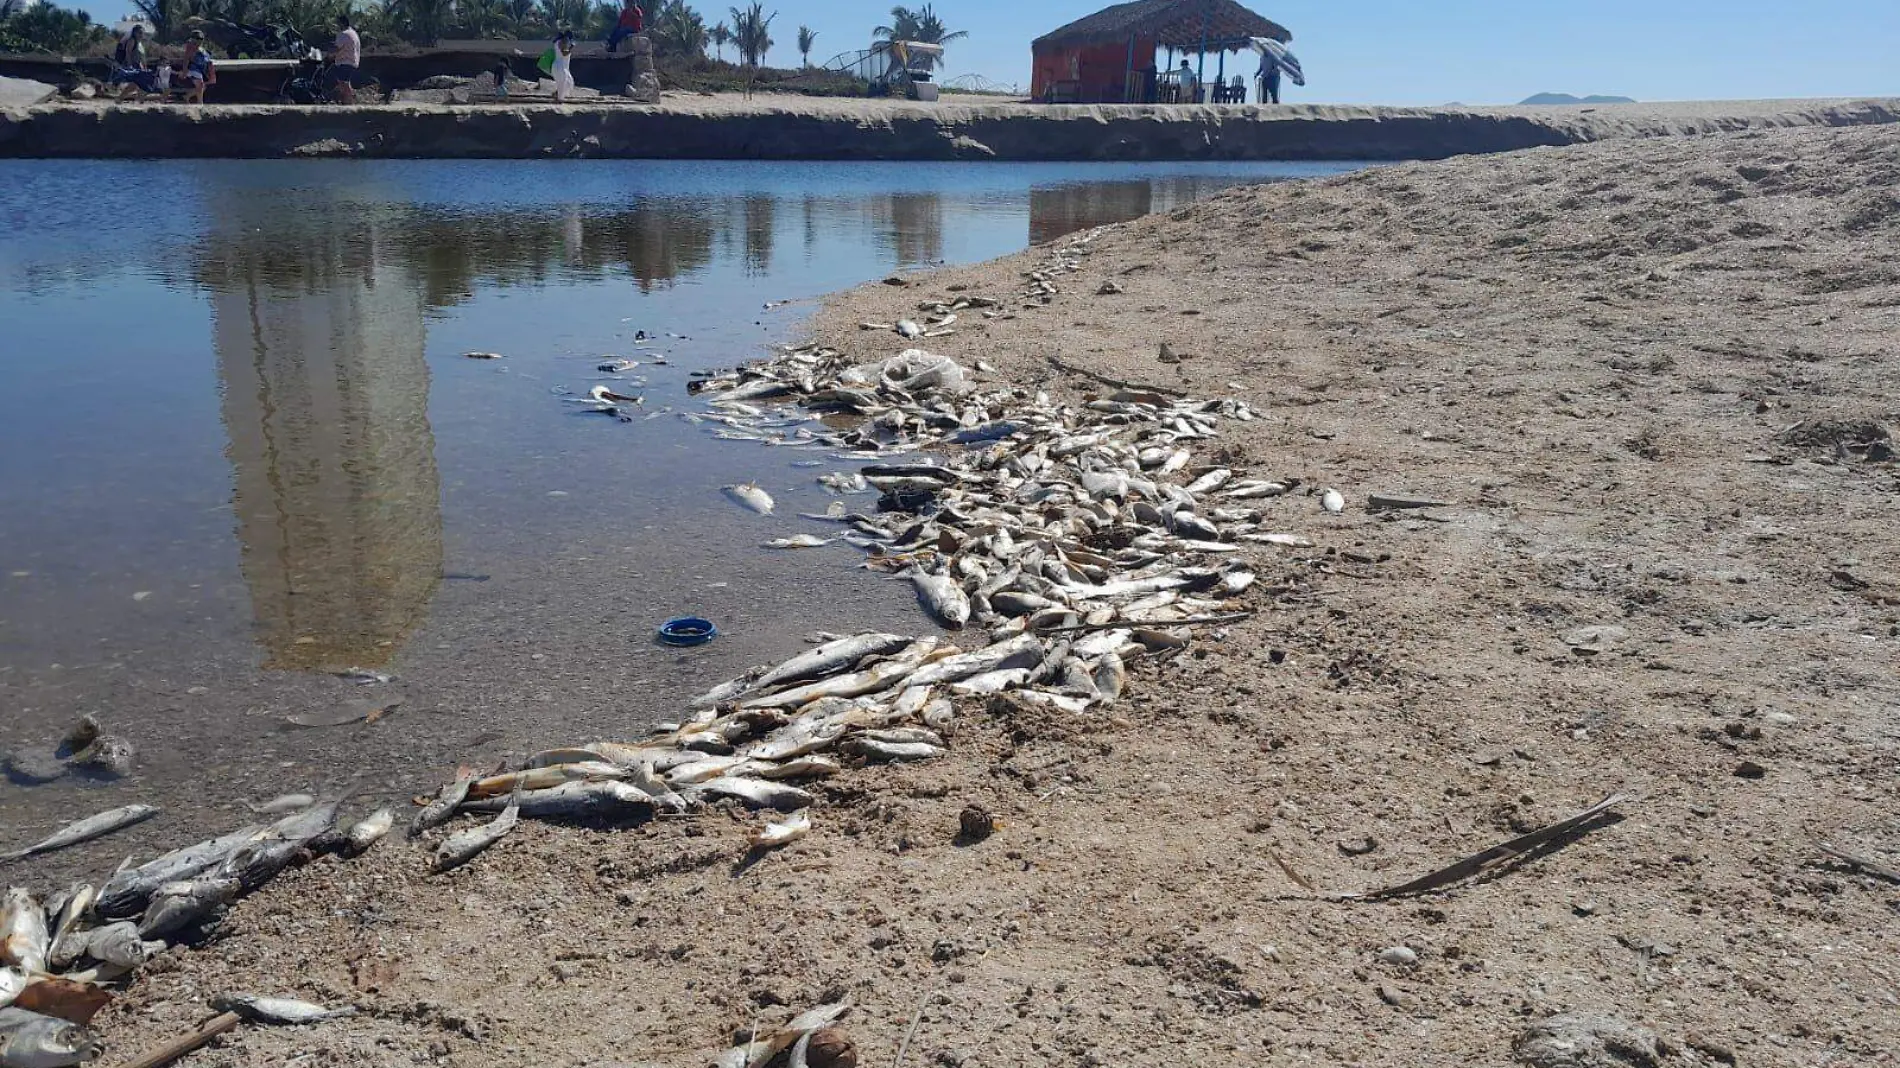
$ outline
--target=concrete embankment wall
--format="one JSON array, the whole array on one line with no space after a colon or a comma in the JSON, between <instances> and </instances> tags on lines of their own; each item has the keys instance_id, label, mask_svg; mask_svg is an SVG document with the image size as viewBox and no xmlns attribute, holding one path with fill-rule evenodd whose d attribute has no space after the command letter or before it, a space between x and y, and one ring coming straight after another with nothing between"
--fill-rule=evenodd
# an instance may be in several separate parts
<instances>
[{"instance_id":1,"label":"concrete embankment wall","mask_svg":"<svg viewBox=\"0 0 1900 1068\"><path fill-rule=\"evenodd\" d=\"M1724 110L1717 104L1641 110L1302 108L1089 106L894 106L855 101L817 101L794 107L717 104L639 108L616 103L587 107L528 106L313 108L265 106L123 107L48 105L0 113L0 157L227 158L334 157L392 158L586 158L837 160L1372 160L1431 159L1619 137L1667 136L1786 126L1867 124L1900 121L1900 100L1832 102Z\"/></svg>"}]
</instances>

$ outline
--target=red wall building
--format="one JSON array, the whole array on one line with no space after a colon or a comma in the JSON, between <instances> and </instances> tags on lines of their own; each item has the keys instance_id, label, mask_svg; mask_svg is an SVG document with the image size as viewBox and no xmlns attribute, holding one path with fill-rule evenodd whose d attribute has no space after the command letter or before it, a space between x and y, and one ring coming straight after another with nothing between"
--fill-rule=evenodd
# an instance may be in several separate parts
<instances>
[{"instance_id":1,"label":"red wall building","mask_svg":"<svg viewBox=\"0 0 1900 1068\"><path fill-rule=\"evenodd\" d=\"M1292 39L1289 30L1231 0L1128 0L1054 30L1033 42L1032 97L1037 100L1054 103L1112 103L1153 101L1158 48L1167 48L1184 55L1206 55L1250 49L1252 37L1267 37L1286 43Z\"/></svg>"}]
</instances>

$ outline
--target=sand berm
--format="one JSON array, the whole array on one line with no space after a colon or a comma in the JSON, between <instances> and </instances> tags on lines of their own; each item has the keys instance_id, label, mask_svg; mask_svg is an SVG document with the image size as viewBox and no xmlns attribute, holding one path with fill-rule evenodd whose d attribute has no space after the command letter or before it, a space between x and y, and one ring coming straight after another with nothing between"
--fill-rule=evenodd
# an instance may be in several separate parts
<instances>
[{"instance_id":1,"label":"sand berm","mask_svg":"<svg viewBox=\"0 0 1900 1068\"><path fill-rule=\"evenodd\" d=\"M117 1062L192 1025L211 994L240 989L361 1005L362 1016L304 1031L246 1030L188 1065L694 1065L730 1043L734 1032L848 994L861 1065L890 1065L913 1024L906 1065L1502 1065L1892 1064L1900 1044L1900 977L1892 951L1900 887L1824 857L1819 841L1895 864L1894 772L1900 739L1900 477L1884 439L1900 421L1900 127L1627 141L1406 166L1230 194L1104 232L1046 307L1016 298L1043 251L839 295L815 319L816 338L870 358L894 351L893 335L857 329L957 292L1003 300L999 318L967 317L935 350L1068 396L1103 389L1090 374L1248 400L1266 418L1225 427L1227 457L1302 486L1269 507L1316 548L1256 551L1255 617L1172 658L1136 662L1128 701L1090 718L967 703L944 761L851 772L820 785L812 837L745 865L745 812L623 831L526 827L465 870L435 878L421 848L391 840L358 862L319 861L240 904L215 942L169 953L97 1022ZM1434 894L1386 902L1315 901L1313 894L1396 884L1622 791L1621 821ZM1586 1014L1618 1051L1557 1060L1520 1041L1528 1026L1557 1014ZM988 841L953 845L960 810L976 802L1002 820ZM1445 501L1424 512L1368 513L1373 493ZM1324 515L1314 494L1332 485L1347 497L1344 516ZM630 725L657 713L628 694Z\"/></svg>"}]
</instances>

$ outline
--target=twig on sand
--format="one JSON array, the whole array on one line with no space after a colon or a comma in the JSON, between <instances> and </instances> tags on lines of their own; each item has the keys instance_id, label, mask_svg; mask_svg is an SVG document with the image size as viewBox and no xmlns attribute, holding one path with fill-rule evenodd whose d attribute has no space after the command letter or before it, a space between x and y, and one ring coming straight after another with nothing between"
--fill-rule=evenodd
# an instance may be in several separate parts
<instances>
[{"instance_id":1,"label":"twig on sand","mask_svg":"<svg viewBox=\"0 0 1900 1068\"><path fill-rule=\"evenodd\" d=\"M1080 633L1122 629L1155 628L1169 628L1181 626L1226 624L1245 620L1254 616L1256 612L1249 611L1220 615L1189 618L1165 621L1137 621L1125 620L1047 628L1037 631L1042 634L1057 634Z\"/></svg>"},{"instance_id":2,"label":"twig on sand","mask_svg":"<svg viewBox=\"0 0 1900 1068\"><path fill-rule=\"evenodd\" d=\"M1900 885L1900 871L1866 857L1850 853L1828 843L1817 843L1817 848L1823 853L1836 860Z\"/></svg>"},{"instance_id":3,"label":"twig on sand","mask_svg":"<svg viewBox=\"0 0 1900 1068\"><path fill-rule=\"evenodd\" d=\"M1188 396L1184 391L1162 386L1134 382L1109 376L1068 363L1054 356L1046 356L1047 362L1059 370L1091 379L1116 388L1134 391L1144 391L1177 397Z\"/></svg>"},{"instance_id":4,"label":"twig on sand","mask_svg":"<svg viewBox=\"0 0 1900 1068\"><path fill-rule=\"evenodd\" d=\"M1380 900L1432 891L1465 879L1501 864L1521 857L1542 846L1559 842L1574 833L1582 832L1616 806L1631 799L1628 795L1616 794L1581 812L1480 852L1414 880L1395 886L1363 893L1333 895L1342 900Z\"/></svg>"},{"instance_id":5,"label":"twig on sand","mask_svg":"<svg viewBox=\"0 0 1900 1068\"><path fill-rule=\"evenodd\" d=\"M1316 888L1273 849L1269 848L1266 851L1268 855L1291 881L1308 892L1314 892Z\"/></svg>"},{"instance_id":6,"label":"twig on sand","mask_svg":"<svg viewBox=\"0 0 1900 1068\"><path fill-rule=\"evenodd\" d=\"M224 1013L209 1020L190 1033L154 1049L126 1064L123 1068L162 1068L179 1060L207 1044L217 1037L234 1029L242 1022L241 1017L234 1013Z\"/></svg>"},{"instance_id":7,"label":"twig on sand","mask_svg":"<svg viewBox=\"0 0 1900 1068\"><path fill-rule=\"evenodd\" d=\"M908 1049L919 1026L923 1012L928 1002L940 987L934 983L919 1000L896 1055L893 1068L902 1068Z\"/></svg>"}]
</instances>

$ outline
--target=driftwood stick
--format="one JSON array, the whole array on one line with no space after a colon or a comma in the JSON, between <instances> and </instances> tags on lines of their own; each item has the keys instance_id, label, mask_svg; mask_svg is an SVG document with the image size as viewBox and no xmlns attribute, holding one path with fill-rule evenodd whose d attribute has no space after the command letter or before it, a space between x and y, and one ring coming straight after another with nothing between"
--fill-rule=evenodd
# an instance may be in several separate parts
<instances>
[{"instance_id":1,"label":"driftwood stick","mask_svg":"<svg viewBox=\"0 0 1900 1068\"><path fill-rule=\"evenodd\" d=\"M1581 830L1616 806L1631 799L1628 795L1616 794L1581 812L1490 848L1414 880L1395 886L1359 894L1339 895L1342 900L1377 900L1428 892L1473 876L1497 864L1519 857L1540 846L1562 838L1575 831Z\"/></svg>"},{"instance_id":2,"label":"driftwood stick","mask_svg":"<svg viewBox=\"0 0 1900 1068\"><path fill-rule=\"evenodd\" d=\"M1853 854L1827 843L1816 843L1819 850L1833 859L1900 885L1900 871L1863 856Z\"/></svg>"},{"instance_id":3,"label":"driftwood stick","mask_svg":"<svg viewBox=\"0 0 1900 1068\"><path fill-rule=\"evenodd\" d=\"M202 1024L195 1030L162 1046L151 1050L132 1061L126 1063L122 1068L164 1068L211 1042L216 1038L234 1029L243 1021L236 1013L224 1013Z\"/></svg>"},{"instance_id":4,"label":"driftwood stick","mask_svg":"<svg viewBox=\"0 0 1900 1068\"><path fill-rule=\"evenodd\" d=\"M1197 617L1168 621L1146 621L1124 620L1093 624L1083 624L1049 628L1037 632L1043 634L1085 633L1121 629L1162 629L1183 626L1224 624L1242 621L1256 615L1251 611L1220 615Z\"/></svg>"},{"instance_id":5,"label":"driftwood stick","mask_svg":"<svg viewBox=\"0 0 1900 1068\"><path fill-rule=\"evenodd\" d=\"M1162 386L1134 382L1105 375L1064 361L1054 356L1044 357L1049 364L1064 372L1088 378L1109 386L1126 390L1151 392L1178 398L1188 396L1184 391Z\"/></svg>"}]
</instances>

